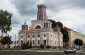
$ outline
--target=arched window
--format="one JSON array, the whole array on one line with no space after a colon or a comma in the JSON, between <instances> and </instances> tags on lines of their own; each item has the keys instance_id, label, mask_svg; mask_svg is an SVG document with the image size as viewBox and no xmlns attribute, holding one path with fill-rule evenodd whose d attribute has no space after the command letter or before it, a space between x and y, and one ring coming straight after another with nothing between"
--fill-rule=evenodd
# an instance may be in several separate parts
<instances>
[{"instance_id":1,"label":"arched window","mask_svg":"<svg viewBox=\"0 0 85 55\"><path fill-rule=\"evenodd\" d=\"M46 45L46 40L43 40L44 45Z\"/></svg>"},{"instance_id":2,"label":"arched window","mask_svg":"<svg viewBox=\"0 0 85 55\"><path fill-rule=\"evenodd\" d=\"M20 37L23 38L23 36Z\"/></svg>"},{"instance_id":3,"label":"arched window","mask_svg":"<svg viewBox=\"0 0 85 55\"><path fill-rule=\"evenodd\" d=\"M40 37L39 33L37 37Z\"/></svg>"},{"instance_id":4,"label":"arched window","mask_svg":"<svg viewBox=\"0 0 85 55\"><path fill-rule=\"evenodd\" d=\"M46 37L46 35L43 36Z\"/></svg>"},{"instance_id":5,"label":"arched window","mask_svg":"<svg viewBox=\"0 0 85 55\"><path fill-rule=\"evenodd\" d=\"M28 38L30 38L30 35L28 35Z\"/></svg>"},{"instance_id":6,"label":"arched window","mask_svg":"<svg viewBox=\"0 0 85 55\"><path fill-rule=\"evenodd\" d=\"M25 43L23 42L25 41L21 40L21 46Z\"/></svg>"},{"instance_id":7,"label":"arched window","mask_svg":"<svg viewBox=\"0 0 85 55\"><path fill-rule=\"evenodd\" d=\"M33 39L35 36L36 35L33 35Z\"/></svg>"},{"instance_id":8,"label":"arched window","mask_svg":"<svg viewBox=\"0 0 85 55\"><path fill-rule=\"evenodd\" d=\"M23 44L23 40L21 40L21 44Z\"/></svg>"},{"instance_id":9,"label":"arched window","mask_svg":"<svg viewBox=\"0 0 85 55\"><path fill-rule=\"evenodd\" d=\"M37 24L36 29L40 29L42 27L38 25Z\"/></svg>"}]
</instances>

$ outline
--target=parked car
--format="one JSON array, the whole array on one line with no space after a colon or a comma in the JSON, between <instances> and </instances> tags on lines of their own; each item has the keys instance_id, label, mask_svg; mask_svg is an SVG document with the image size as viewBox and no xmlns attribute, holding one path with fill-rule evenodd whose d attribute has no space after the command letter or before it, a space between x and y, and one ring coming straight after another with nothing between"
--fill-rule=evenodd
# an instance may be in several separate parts
<instances>
[{"instance_id":1,"label":"parked car","mask_svg":"<svg viewBox=\"0 0 85 55\"><path fill-rule=\"evenodd\" d=\"M77 50L74 48L70 48L66 50L65 49L64 53L76 53Z\"/></svg>"}]
</instances>

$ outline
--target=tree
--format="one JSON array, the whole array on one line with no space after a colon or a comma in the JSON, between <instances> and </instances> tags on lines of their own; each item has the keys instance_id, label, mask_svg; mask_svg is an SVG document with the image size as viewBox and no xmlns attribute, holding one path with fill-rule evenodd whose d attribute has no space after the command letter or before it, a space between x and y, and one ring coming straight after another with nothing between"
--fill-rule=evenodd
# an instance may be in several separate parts
<instances>
[{"instance_id":1,"label":"tree","mask_svg":"<svg viewBox=\"0 0 85 55\"><path fill-rule=\"evenodd\" d=\"M32 48L32 42L30 40L30 43L29 47Z\"/></svg>"},{"instance_id":2,"label":"tree","mask_svg":"<svg viewBox=\"0 0 85 55\"><path fill-rule=\"evenodd\" d=\"M61 32L62 32L63 36L63 39L64 47L67 47L68 45L69 39L68 30L65 28L63 28L63 24L61 22L57 22L53 20L49 20L51 23L52 21L52 28L59 27Z\"/></svg>"},{"instance_id":3,"label":"tree","mask_svg":"<svg viewBox=\"0 0 85 55\"><path fill-rule=\"evenodd\" d=\"M52 24L52 28L56 27L57 25L55 21L50 19L51 20L47 20L50 21Z\"/></svg>"},{"instance_id":4,"label":"tree","mask_svg":"<svg viewBox=\"0 0 85 55\"><path fill-rule=\"evenodd\" d=\"M47 20L50 21L52 24L52 28L59 27L61 32L63 31L63 24L61 22L57 22L53 20L49 19L51 20Z\"/></svg>"},{"instance_id":5,"label":"tree","mask_svg":"<svg viewBox=\"0 0 85 55\"><path fill-rule=\"evenodd\" d=\"M63 35L63 39L64 47L68 47L69 38L68 31L66 28L63 28L63 32L62 30Z\"/></svg>"},{"instance_id":6,"label":"tree","mask_svg":"<svg viewBox=\"0 0 85 55\"><path fill-rule=\"evenodd\" d=\"M24 42L21 47L22 49L26 49L26 46Z\"/></svg>"},{"instance_id":7,"label":"tree","mask_svg":"<svg viewBox=\"0 0 85 55\"><path fill-rule=\"evenodd\" d=\"M61 32L63 32L63 24L60 22L56 22L57 27L59 27Z\"/></svg>"},{"instance_id":8,"label":"tree","mask_svg":"<svg viewBox=\"0 0 85 55\"><path fill-rule=\"evenodd\" d=\"M23 43L21 47L23 48L21 49L29 49L30 48L28 42L24 43Z\"/></svg>"},{"instance_id":9,"label":"tree","mask_svg":"<svg viewBox=\"0 0 85 55\"><path fill-rule=\"evenodd\" d=\"M29 44L30 43L26 42L26 49L29 49Z\"/></svg>"},{"instance_id":10,"label":"tree","mask_svg":"<svg viewBox=\"0 0 85 55\"><path fill-rule=\"evenodd\" d=\"M3 46L6 44L7 44L9 48L9 44L11 44L12 43L11 38L9 35L4 37L2 37L4 38L0 40L2 41L0 41Z\"/></svg>"},{"instance_id":11,"label":"tree","mask_svg":"<svg viewBox=\"0 0 85 55\"><path fill-rule=\"evenodd\" d=\"M0 28L2 35L3 38L3 33L7 33L7 31L10 31L11 27L10 28L11 24L11 20L12 14L7 11L0 10Z\"/></svg>"}]
</instances>

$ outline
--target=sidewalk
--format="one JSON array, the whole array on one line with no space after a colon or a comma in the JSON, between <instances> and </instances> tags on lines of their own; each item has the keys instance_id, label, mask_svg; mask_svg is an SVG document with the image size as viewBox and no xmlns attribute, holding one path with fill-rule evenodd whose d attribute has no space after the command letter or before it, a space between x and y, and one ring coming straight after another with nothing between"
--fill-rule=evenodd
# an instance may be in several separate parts
<instances>
[{"instance_id":1,"label":"sidewalk","mask_svg":"<svg viewBox=\"0 0 85 55\"><path fill-rule=\"evenodd\" d=\"M64 52L64 48L63 50L57 49L27 49L25 50L0 50L1 51L24 51L37 52ZM83 52L83 50L79 50L75 52L78 52L76 53Z\"/></svg>"},{"instance_id":2,"label":"sidewalk","mask_svg":"<svg viewBox=\"0 0 85 55\"><path fill-rule=\"evenodd\" d=\"M64 50L56 49L38 49L40 50L33 49L35 50L31 49L26 49L28 50L19 50L22 51L28 51L39 52L64 52Z\"/></svg>"},{"instance_id":3,"label":"sidewalk","mask_svg":"<svg viewBox=\"0 0 85 55\"><path fill-rule=\"evenodd\" d=\"M46 49L40 50L34 50L28 49L26 50L19 50L21 51L25 51L36 52L64 52L64 50L54 49L48 49L44 50ZM77 52L82 52L84 50L79 50L75 52L79 53Z\"/></svg>"}]
</instances>

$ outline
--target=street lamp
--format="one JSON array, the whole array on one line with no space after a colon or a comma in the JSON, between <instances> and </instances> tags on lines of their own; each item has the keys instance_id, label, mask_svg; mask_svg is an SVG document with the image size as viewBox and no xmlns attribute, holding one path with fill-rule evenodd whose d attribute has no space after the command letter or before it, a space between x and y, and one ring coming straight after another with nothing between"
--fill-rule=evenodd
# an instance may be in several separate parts
<instances>
[{"instance_id":1,"label":"street lamp","mask_svg":"<svg viewBox=\"0 0 85 55\"><path fill-rule=\"evenodd\" d=\"M15 36L15 48L16 46L16 34Z\"/></svg>"},{"instance_id":2,"label":"street lamp","mask_svg":"<svg viewBox=\"0 0 85 55\"><path fill-rule=\"evenodd\" d=\"M79 38L78 40L78 50L79 48Z\"/></svg>"}]
</instances>

